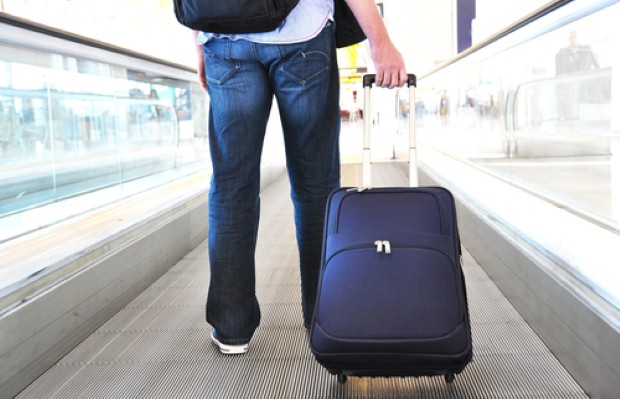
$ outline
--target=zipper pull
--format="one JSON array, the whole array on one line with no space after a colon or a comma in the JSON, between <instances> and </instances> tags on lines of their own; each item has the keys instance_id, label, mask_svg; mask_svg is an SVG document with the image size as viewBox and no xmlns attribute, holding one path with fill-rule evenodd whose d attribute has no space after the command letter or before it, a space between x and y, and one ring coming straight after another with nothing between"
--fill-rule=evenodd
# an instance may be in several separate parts
<instances>
[{"instance_id":1,"label":"zipper pull","mask_svg":"<svg viewBox=\"0 0 620 399\"><path fill-rule=\"evenodd\" d=\"M387 254L391 254L391 246L389 241L385 240L382 242L385 249L385 253Z\"/></svg>"},{"instance_id":2,"label":"zipper pull","mask_svg":"<svg viewBox=\"0 0 620 399\"><path fill-rule=\"evenodd\" d=\"M378 253L382 253L385 249L385 254L391 254L391 246L389 241L387 240L377 240L373 243L376 247L376 252Z\"/></svg>"}]
</instances>

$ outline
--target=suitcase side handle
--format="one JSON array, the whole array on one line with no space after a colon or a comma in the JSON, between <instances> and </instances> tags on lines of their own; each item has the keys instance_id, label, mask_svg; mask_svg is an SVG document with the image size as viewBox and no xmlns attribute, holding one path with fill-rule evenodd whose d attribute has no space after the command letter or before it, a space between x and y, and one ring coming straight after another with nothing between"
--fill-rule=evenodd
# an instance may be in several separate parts
<instances>
[{"instance_id":1,"label":"suitcase side handle","mask_svg":"<svg viewBox=\"0 0 620 399\"><path fill-rule=\"evenodd\" d=\"M363 88L368 87L375 83L376 74L367 74L363 76ZM408 74L407 85L409 87L413 86L417 86L417 79L415 74Z\"/></svg>"}]
</instances>

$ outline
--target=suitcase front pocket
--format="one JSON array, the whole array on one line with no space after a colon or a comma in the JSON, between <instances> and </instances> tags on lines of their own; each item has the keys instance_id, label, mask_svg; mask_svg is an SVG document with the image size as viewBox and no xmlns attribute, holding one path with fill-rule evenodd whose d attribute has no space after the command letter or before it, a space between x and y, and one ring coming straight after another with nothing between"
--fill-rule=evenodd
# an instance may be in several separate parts
<instances>
[{"instance_id":1,"label":"suitcase front pocket","mask_svg":"<svg viewBox=\"0 0 620 399\"><path fill-rule=\"evenodd\" d=\"M380 252L374 242L364 247L353 246L334 252L324 269L316 315L321 328L333 338L354 339L363 339L409 340L437 338L449 335L461 324L463 312L461 308L455 266L449 257L443 252L433 248L416 246L403 246L390 242L390 253L386 253L386 248L383 244Z\"/></svg>"}]
</instances>

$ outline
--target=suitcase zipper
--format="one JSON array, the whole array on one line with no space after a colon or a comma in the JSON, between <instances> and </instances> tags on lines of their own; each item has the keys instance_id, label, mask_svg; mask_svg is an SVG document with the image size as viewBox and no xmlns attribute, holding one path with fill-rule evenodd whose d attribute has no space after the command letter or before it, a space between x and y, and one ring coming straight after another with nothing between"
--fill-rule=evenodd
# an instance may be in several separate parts
<instances>
[{"instance_id":1,"label":"suitcase zipper","mask_svg":"<svg viewBox=\"0 0 620 399\"><path fill-rule=\"evenodd\" d=\"M422 245L398 244L399 243L393 244L388 240L375 240L372 244L369 242L360 244L344 246L339 249L334 251L324 262L325 266L337 255L348 251L362 249L375 248L376 253L384 253L387 255L391 254L393 248L417 248L436 251L449 258L453 268L457 266L454 263L451 256L440 249L432 246ZM461 263L462 265L462 258Z\"/></svg>"}]
</instances>

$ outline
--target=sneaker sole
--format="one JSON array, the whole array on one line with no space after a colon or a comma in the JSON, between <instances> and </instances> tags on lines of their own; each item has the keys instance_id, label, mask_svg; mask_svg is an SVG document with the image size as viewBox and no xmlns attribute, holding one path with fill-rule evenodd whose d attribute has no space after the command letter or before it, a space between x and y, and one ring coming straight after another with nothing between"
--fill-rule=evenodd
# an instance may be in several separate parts
<instances>
[{"instance_id":1,"label":"sneaker sole","mask_svg":"<svg viewBox=\"0 0 620 399\"><path fill-rule=\"evenodd\" d=\"M223 343L218 340L212 333L211 336L212 342L219 348L220 352L227 355L231 355L244 354L248 352L249 348L249 344L237 345L228 345Z\"/></svg>"}]
</instances>

